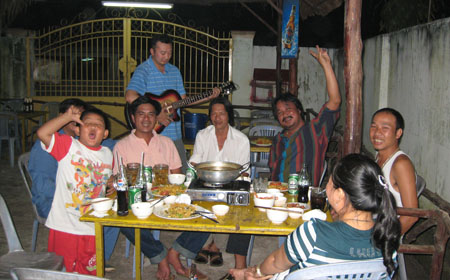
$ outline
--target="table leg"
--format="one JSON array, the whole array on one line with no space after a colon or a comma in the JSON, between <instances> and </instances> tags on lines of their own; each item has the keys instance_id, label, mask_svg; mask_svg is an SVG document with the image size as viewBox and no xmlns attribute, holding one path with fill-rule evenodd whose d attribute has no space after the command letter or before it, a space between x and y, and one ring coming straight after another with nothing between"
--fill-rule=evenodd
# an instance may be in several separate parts
<instances>
[{"instance_id":1,"label":"table leg","mask_svg":"<svg viewBox=\"0 0 450 280\"><path fill-rule=\"evenodd\" d=\"M103 228L102 224L98 223L95 223L95 231L96 251L96 268L97 276L100 277L104 277L104 245L103 232Z\"/></svg>"},{"instance_id":2,"label":"table leg","mask_svg":"<svg viewBox=\"0 0 450 280\"><path fill-rule=\"evenodd\" d=\"M136 280L141 280L141 233L140 228L135 228L135 256L136 274Z\"/></svg>"}]
</instances>

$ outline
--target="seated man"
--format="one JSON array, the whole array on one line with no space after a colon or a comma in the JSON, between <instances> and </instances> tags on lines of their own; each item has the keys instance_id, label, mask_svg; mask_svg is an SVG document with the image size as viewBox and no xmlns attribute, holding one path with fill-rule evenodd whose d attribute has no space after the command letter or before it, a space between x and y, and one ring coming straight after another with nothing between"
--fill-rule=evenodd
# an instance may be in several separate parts
<instances>
[{"instance_id":1,"label":"seated man","mask_svg":"<svg viewBox=\"0 0 450 280\"><path fill-rule=\"evenodd\" d=\"M40 140L38 138L31 149L28 165L28 169L32 180L32 203L35 205L39 215L44 218L47 218L53 201L56 187L56 178L58 163L50 154L42 149ZM105 243L105 260L108 261L112 255L119 233L119 228L111 227L105 227L104 235ZM72 105L83 111L90 106L86 102L76 98L71 98L65 100L59 104L59 115L64 114ZM59 134L66 134L73 137L77 137L76 133L77 127L75 122L70 122L59 130ZM116 141L108 138L102 141L102 146L106 146L112 151ZM108 264L104 267L106 271L111 271L115 269Z\"/></svg>"},{"instance_id":2,"label":"seated man","mask_svg":"<svg viewBox=\"0 0 450 280\"><path fill-rule=\"evenodd\" d=\"M144 161L144 166L153 166L157 164L168 164L171 173L181 173L181 161L175 145L170 138L158 134L153 130L156 123L156 117L160 113L161 107L159 103L145 96L140 96L131 103L130 109L132 114L132 119L135 124L136 129L132 130L131 134L119 141L114 148L114 155L118 154L122 159L124 164L136 162L140 162L141 152L145 152ZM142 252L149 258L152 263L158 263L158 271L156 275L158 279L171 279L169 263L171 264L179 275L185 276L189 278L190 271L183 266L179 259L180 252L187 258L193 259L206 241L210 233L192 232L185 232L180 235L169 250L167 251L159 240L155 240L149 229L141 231ZM134 244L134 228L121 228L122 233ZM197 270L198 279L206 279L208 278ZM114 173L118 172L117 164L114 168Z\"/></svg>"},{"instance_id":3,"label":"seated man","mask_svg":"<svg viewBox=\"0 0 450 280\"><path fill-rule=\"evenodd\" d=\"M287 182L290 173L299 173L302 168L303 163L306 163L314 186L318 186L323 169L326 150L336 122L339 116L339 108L341 100L338 84L328 54L317 46L318 53L311 51L309 52L320 64L324 70L326 81L329 100L322 107L317 117L306 124L302 116L304 113L302 105L298 98L290 94L279 95L273 102L273 109L274 115L284 130L275 137L270 151L269 162L269 166L271 170L271 179L274 181L282 181Z\"/></svg>"},{"instance_id":4,"label":"seated man","mask_svg":"<svg viewBox=\"0 0 450 280\"><path fill-rule=\"evenodd\" d=\"M244 165L250 161L250 143L246 135L233 127L234 121L233 109L231 103L225 97L219 97L212 100L209 106L209 117L212 124L199 132L196 137L193 154L189 160L194 166L198 163L209 161L224 161L236 163L240 165ZM235 268L246 268L246 257L251 235L243 234L231 234L229 237L226 252L235 254ZM221 255L213 240L210 245L201 250L195 261L201 263L206 263L208 259L208 254L210 257L210 264L213 266L221 266L223 262Z\"/></svg>"},{"instance_id":5,"label":"seated man","mask_svg":"<svg viewBox=\"0 0 450 280\"><path fill-rule=\"evenodd\" d=\"M375 112L372 117L372 121L370 129L370 139L377 153L376 161L381 168L386 179L387 184L397 203L397 207L418 208L418 203L416 187L416 178L414 166L409 157L404 152L400 150L399 146L404 130L404 119L398 111L390 108L384 108ZM417 217L405 216L400 216L401 230L402 234L406 233L414 224L418 219Z\"/></svg>"}]
</instances>

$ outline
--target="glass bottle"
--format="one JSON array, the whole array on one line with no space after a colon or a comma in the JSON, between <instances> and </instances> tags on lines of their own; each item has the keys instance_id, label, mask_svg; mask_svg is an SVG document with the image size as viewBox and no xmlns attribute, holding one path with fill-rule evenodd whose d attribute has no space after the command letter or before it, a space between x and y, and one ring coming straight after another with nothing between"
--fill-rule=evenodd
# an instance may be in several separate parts
<instances>
[{"instance_id":1,"label":"glass bottle","mask_svg":"<svg viewBox=\"0 0 450 280\"><path fill-rule=\"evenodd\" d=\"M147 193L147 186L146 181L144 175L144 168L143 164L140 164L139 168L138 177L137 176L135 187L139 189L140 189L141 195L141 200L142 202L146 202L147 201L146 197Z\"/></svg>"},{"instance_id":2,"label":"glass bottle","mask_svg":"<svg viewBox=\"0 0 450 280\"><path fill-rule=\"evenodd\" d=\"M311 182L306 163L304 163L302 168L299 174L298 186L299 190L298 197L298 202L304 203L308 203L309 200L308 197L309 186L311 185Z\"/></svg>"},{"instance_id":3,"label":"glass bottle","mask_svg":"<svg viewBox=\"0 0 450 280\"><path fill-rule=\"evenodd\" d=\"M117 193L117 197L118 207L117 214L120 216L124 216L128 215L128 198L127 200L128 186L126 172L123 164L121 160L119 166L119 172L116 177L115 180L115 186Z\"/></svg>"}]
</instances>

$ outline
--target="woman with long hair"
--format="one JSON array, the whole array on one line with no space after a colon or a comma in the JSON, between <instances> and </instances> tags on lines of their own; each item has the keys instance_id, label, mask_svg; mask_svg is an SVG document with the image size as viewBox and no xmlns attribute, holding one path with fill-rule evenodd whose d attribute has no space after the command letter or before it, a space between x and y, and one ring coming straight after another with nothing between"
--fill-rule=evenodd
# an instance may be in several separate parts
<instances>
[{"instance_id":1,"label":"woman with long hair","mask_svg":"<svg viewBox=\"0 0 450 280\"><path fill-rule=\"evenodd\" d=\"M395 201L386 184L380 168L374 161L365 156L357 154L350 154L343 158L336 164L331 177L326 187L326 191L330 205L337 212L337 220L332 223L315 219L305 222L289 235L284 245L267 257L260 265L246 269L233 269L229 272L237 279L269 279L275 274L289 270L290 272L310 266L347 261L382 258L388 272L391 276L395 270L395 256L399 245L400 231L400 224L397 216ZM377 218L373 219L375 213Z\"/></svg>"}]
</instances>

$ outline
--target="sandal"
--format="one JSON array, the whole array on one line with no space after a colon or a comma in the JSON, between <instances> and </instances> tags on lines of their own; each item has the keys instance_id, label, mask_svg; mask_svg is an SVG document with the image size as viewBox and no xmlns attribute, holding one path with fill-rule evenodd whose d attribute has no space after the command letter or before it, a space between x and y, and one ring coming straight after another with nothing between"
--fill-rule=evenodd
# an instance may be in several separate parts
<instances>
[{"instance_id":1,"label":"sandal","mask_svg":"<svg viewBox=\"0 0 450 280\"><path fill-rule=\"evenodd\" d=\"M202 249L202 250L199 251L194 260L196 263L201 264L207 264L208 262L208 258L210 254L210 251Z\"/></svg>"},{"instance_id":2,"label":"sandal","mask_svg":"<svg viewBox=\"0 0 450 280\"><path fill-rule=\"evenodd\" d=\"M210 250L209 254L210 258L210 266L217 267L218 267L222 266L224 262L223 261L222 253L220 252L211 252Z\"/></svg>"}]
</instances>

